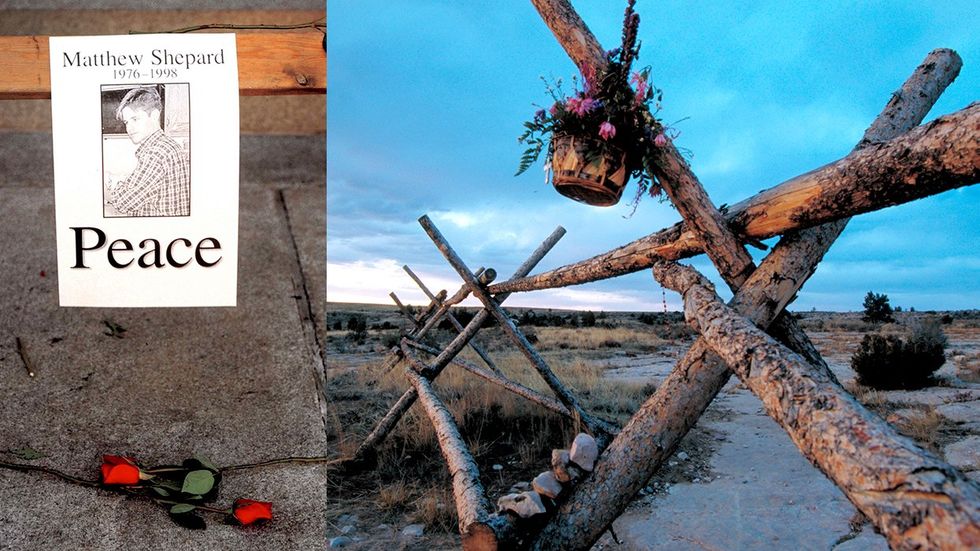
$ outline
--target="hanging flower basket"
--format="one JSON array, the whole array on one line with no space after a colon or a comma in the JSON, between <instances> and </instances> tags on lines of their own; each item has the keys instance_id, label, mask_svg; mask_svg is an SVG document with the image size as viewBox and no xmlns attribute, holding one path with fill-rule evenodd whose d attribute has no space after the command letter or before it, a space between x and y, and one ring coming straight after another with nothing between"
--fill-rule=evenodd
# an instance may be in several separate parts
<instances>
[{"instance_id":1,"label":"hanging flower basket","mask_svg":"<svg viewBox=\"0 0 980 551\"><path fill-rule=\"evenodd\" d=\"M618 159L599 152L600 145L597 141L579 136L561 135L553 137L554 152L552 162L553 175L552 183L559 193L574 200L594 206L611 206L616 204L620 199L628 177L625 160L625 153L621 154Z\"/></svg>"},{"instance_id":2,"label":"hanging flower basket","mask_svg":"<svg viewBox=\"0 0 980 551\"><path fill-rule=\"evenodd\" d=\"M517 140L527 146L521 157L516 175L523 173L544 153L549 158L550 180L560 194L577 201L594 206L613 206L620 200L627 181L635 177L638 188L634 205L646 191L656 196L660 189L654 173L661 149L668 143L664 125L656 117L663 94L651 84L649 67L636 71L630 71L639 51L637 32L640 16L634 12L635 0L628 0L624 20L622 46L605 53L604 63L581 66L581 81L573 77L574 91L570 95L563 92L561 80L545 84L553 102L550 107L540 106L532 119L523 123L525 130Z\"/></svg>"}]
</instances>

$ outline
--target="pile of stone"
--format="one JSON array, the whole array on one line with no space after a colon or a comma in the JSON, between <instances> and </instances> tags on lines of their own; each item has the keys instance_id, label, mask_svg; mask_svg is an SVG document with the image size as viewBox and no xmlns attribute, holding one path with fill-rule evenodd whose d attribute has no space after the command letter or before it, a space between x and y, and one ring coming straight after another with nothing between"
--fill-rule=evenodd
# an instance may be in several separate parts
<instances>
[{"instance_id":1,"label":"pile of stone","mask_svg":"<svg viewBox=\"0 0 980 551\"><path fill-rule=\"evenodd\" d=\"M598 456L598 447L594 437L580 432L574 439L570 449L552 450L551 469L543 472L533 479L528 490L528 483L518 483L510 490L521 490L500 497L497 502L498 514L509 513L525 520L554 509L558 499L567 489L593 470Z\"/></svg>"}]
</instances>

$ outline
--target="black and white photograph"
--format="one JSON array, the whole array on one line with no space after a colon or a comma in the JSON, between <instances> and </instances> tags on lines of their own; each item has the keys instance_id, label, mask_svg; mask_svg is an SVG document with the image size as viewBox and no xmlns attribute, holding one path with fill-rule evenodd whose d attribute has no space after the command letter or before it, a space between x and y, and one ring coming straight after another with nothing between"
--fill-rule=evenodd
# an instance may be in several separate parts
<instances>
[{"instance_id":1,"label":"black and white photograph","mask_svg":"<svg viewBox=\"0 0 980 551\"><path fill-rule=\"evenodd\" d=\"M101 85L102 116L103 198L104 217L173 217L190 215L190 148L189 83L172 83L168 84L143 84Z\"/></svg>"}]
</instances>

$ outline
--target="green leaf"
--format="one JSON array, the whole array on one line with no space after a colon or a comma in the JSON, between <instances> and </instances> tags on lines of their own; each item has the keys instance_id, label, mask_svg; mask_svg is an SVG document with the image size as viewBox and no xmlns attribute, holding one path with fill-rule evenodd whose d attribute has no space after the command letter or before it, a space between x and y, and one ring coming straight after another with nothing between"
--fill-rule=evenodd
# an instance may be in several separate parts
<instances>
[{"instance_id":1,"label":"green leaf","mask_svg":"<svg viewBox=\"0 0 980 551\"><path fill-rule=\"evenodd\" d=\"M31 461L45 457L47 455L31 448L28 447L14 450L10 453L23 460L27 461Z\"/></svg>"},{"instance_id":2,"label":"green leaf","mask_svg":"<svg viewBox=\"0 0 980 551\"><path fill-rule=\"evenodd\" d=\"M182 504L177 504L170 508L170 514L181 514L190 512L196 509L196 506L188 504L180 503Z\"/></svg>"},{"instance_id":3,"label":"green leaf","mask_svg":"<svg viewBox=\"0 0 980 551\"><path fill-rule=\"evenodd\" d=\"M151 486L151 489L155 492L161 496L166 497L167 497L171 494L165 489L157 486Z\"/></svg>"},{"instance_id":4,"label":"green leaf","mask_svg":"<svg viewBox=\"0 0 980 551\"><path fill-rule=\"evenodd\" d=\"M216 465L207 458L203 456L199 455L194 455L194 459L196 459L204 468L209 470L215 473L219 472L220 470Z\"/></svg>"},{"instance_id":5,"label":"green leaf","mask_svg":"<svg viewBox=\"0 0 980 551\"><path fill-rule=\"evenodd\" d=\"M208 470L196 470L188 473L184 479L181 491L185 493L203 495L210 491L214 484L214 476L212 472Z\"/></svg>"},{"instance_id":6,"label":"green leaf","mask_svg":"<svg viewBox=\"0 0 980 551\"><path fill-rule=\"evenodd\" d=\"M159 487L166 488L167 490L171 490L175 492L180 492L182 487L173 482L165 480L161 480L157 483Z\"/></svg>"}]
</instances>

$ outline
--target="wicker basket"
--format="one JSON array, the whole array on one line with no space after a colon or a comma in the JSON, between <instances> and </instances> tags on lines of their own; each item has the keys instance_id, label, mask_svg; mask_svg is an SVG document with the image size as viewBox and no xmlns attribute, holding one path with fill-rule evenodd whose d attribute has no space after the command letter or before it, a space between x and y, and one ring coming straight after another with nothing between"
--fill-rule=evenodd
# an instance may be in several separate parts
<instances>
[{"instance_id":1,"label":"wicker basket","mask_svg":"<svg viewBox=\"0 0 980 551\"><path fill-rule=\"evenodd\" d=\"M624 153L618 160L604 156L598 156L587 162L587 153L599 147L596 141L573 136L563 135L554 137L554 153L552 162L553 174L553 185L559 193L574 200L595 206L612 206L618 202L626 185L627 175Z\"/></svg>"}]
</instances>

